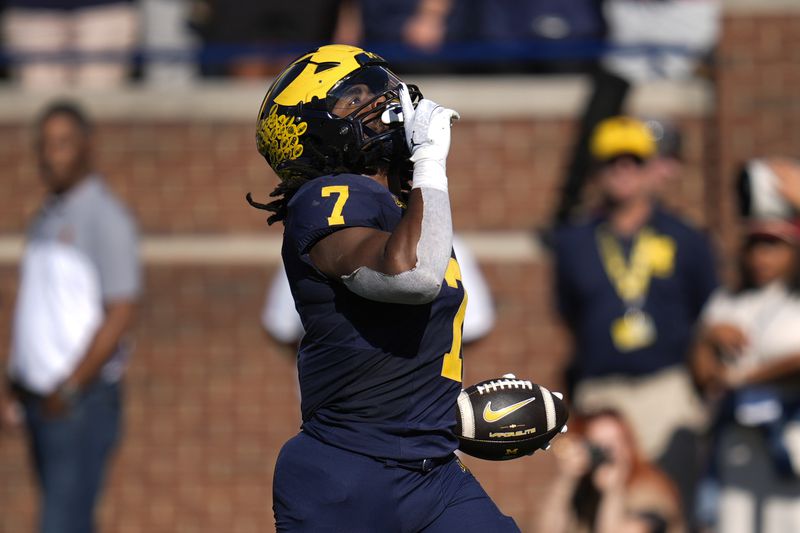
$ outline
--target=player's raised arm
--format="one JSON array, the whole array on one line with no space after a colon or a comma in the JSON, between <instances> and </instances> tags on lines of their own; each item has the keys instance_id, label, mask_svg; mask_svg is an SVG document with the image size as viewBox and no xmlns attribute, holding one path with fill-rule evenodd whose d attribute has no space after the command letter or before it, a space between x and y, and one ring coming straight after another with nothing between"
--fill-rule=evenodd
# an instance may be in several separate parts
<instances>
[{"instance_id":1,"label":"player's raised arm","mask_svg":"<svg viewBox=\"0 0 800 533\"><path fill-rule=\"evenodd\" d=\"M406 212L393 232L389 233L372 228L354 227L343 229L320 240L309 252L315 265L328 276L341 279L350 290L366 298L384 302L418 304L432 301L438 293L451 255L452 243L452 224L447 186L446 159L449 150L451 121L458 118L458 113L423 98L414 109L407 87L403 86L400 91L406 137L414 167L411 193Z\"/></svg>"}]
</instances>

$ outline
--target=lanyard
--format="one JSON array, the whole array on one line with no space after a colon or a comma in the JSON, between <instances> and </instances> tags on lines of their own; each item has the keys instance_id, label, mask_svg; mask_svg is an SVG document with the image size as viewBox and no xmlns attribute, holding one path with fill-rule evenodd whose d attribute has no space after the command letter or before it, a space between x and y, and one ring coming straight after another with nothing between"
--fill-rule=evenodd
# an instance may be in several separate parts
<instances>
[{"instance_id":1,"label":"lanyard","mask_svg":"<svg viewBox=\"0 0 800 533\"><path fill-rule=\"evenodd\" d=\"M628 307L641 309L646 299L653 273L651 260L646 243L651 241L654 234L650 228L645 227L636 234L632 247L629 262L625 257L621 246L617 239L609 232L601 227L596 231L596 236L601 259L607 275L618 295Z\"/></svg>"}]
</instances>

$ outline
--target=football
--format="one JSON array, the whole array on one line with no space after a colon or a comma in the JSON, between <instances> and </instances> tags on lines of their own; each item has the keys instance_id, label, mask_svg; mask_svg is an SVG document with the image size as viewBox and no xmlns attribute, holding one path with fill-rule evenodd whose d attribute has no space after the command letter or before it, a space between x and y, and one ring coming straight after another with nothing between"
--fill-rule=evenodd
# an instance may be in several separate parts
<instances>
[{"instance_id":1,"label":"football","mask_svg":"<svg viewBox=\"0 0 800 533\"><path fill-rule=\"evenodd\" d=\"M566 430L568 410L561 393L552 393L547 389L528 380L518 379L511 373L500 378L480 382L463 390L458 397L456 434L460 442L459 449L464 453L481 459L497 461L508 460L532 454L539 449L548 449L551 438Z\"/></svg>"}]
</instances>

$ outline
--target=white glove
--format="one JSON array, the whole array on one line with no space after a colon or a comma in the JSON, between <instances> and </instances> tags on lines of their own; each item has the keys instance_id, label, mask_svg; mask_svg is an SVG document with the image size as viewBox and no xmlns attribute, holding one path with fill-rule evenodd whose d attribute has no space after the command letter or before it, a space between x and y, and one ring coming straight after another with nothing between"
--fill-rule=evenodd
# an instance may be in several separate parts
<instances>
[{"instance_id":1,"label":"white glove","mask_svg":"<svg viewBox=\"0 0 800 533\"><path fill-rule=\"evenodd\" d=\"M400 101L403 113L404 127L407 141L411 154L411 160L414 164L412 188L429 187L447 191L446 160L450 145L450 131L452 123L460 117L456 111L441 106L427 99L423 99L414 107L407 87L404 83L399 90Z\"/></svg>"}]
</instances>

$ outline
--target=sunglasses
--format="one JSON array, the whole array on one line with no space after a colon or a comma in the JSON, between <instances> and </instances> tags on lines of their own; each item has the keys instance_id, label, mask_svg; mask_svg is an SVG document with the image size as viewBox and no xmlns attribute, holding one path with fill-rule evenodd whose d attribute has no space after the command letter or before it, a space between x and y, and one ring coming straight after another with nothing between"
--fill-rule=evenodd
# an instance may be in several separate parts
<instances>
[{"instance_id":1,"label":"sunglasses","mask_svg":"<svg viewBox=\"0 0 800 533\"><path fill-rule=\"evenodd\" d=\"M615 156L607 160L600 162L601 168L607 168L616 165L621 162L629 162L634 164L639 167L643 167L645 165L646 161L640 157L632 154L620 154L622 155Z\"/></svg>"}]
</instances>

